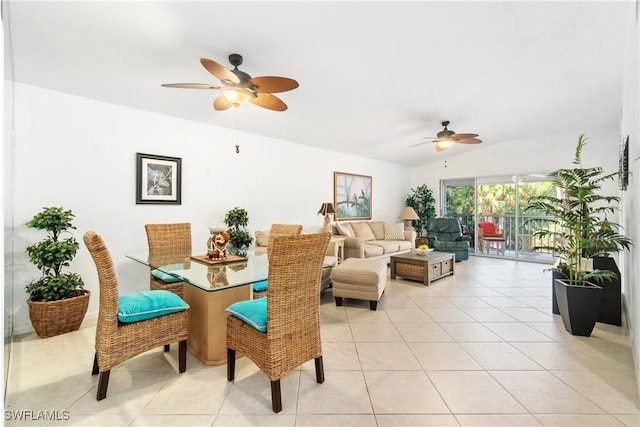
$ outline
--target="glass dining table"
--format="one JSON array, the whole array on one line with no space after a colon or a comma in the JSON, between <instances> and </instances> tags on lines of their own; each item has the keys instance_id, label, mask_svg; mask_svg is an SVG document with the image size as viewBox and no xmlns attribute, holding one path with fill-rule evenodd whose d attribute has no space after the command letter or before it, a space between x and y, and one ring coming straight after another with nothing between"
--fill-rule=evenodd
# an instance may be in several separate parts
<instances>
[{"instance_id":1,"label":"glass dining table","mask_svg":"<svg viewBox=\"0 0 640 427\"><path fill-rule=\"evenodd\" d=\"M231 257L225 261L210 261L204 255L176 254L148 257L150 256L126 255L126 257L184 282L183 291L183 298L189 306L189 331L187 343L188 349L206 365L220 365L226 363L226 308L233 303L252 298L252 284L268 278L268 260L266 252L247 251L246 257Z\"/></svg>"}]
</instances>

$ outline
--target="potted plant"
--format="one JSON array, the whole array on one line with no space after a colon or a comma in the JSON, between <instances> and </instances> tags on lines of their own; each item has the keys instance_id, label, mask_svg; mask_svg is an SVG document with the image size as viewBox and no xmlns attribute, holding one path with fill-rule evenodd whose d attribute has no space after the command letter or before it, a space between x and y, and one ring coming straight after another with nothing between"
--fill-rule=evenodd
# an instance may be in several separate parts
<instances>
[{"instance_id":1,"label":"potted plant","mask_svg":"<svg viewBox=\"0 0 640 427\"><path fill-rule=\"evenodd\" d=\"M226 231L230 234L230 252L231 252L237 255L244 255L246 250L252 243L253 239L247 229L249 218L246 210L238 207L235 208L227 212L224 219L224 223L230 228Z\"/></svg>"},{"instance_id":2,"label":"potted plant","mask_svg":"<svg viewBox=\"0 0 640 427\"><path fill-rule=\"evenodd\" d=\"M533 211L544 214L547 218L550 227L534 231L533 235L548 243L534 248L534 250L548 250L559 255L559 261L552 269L555 274L553 286L558 310L562 316L565 329L575 335L590 336L600 313L603 297L601 283L616 277L616 272L590 267L588 260L599 247L629 248L631 241L618 232L620 226L607 220L607 215L616 212L619 198L615 196L605 196L598 193L603 183L616 177L618 172L606 174L601 167L583 168L582 163L582 152L587 139L582 133L579 137L573 162L575 168L559 169L551 173L550 177L556 181L557 194L535 196L530 199L525 211Z\"/></svg>"},{"instance_id":3,"label":"potted plant","mask_svg":"<svg viewBox=\"0 0 640 427\"><path fill-rule=\"evenodd\" d=\"M75 256L79 247L77 240L68 231L75 228L71 222L75 216L71 210L65 210L60 207L46 207L26 223L27 227L46 231L48 235L45 239L26 248L30 261L40 269L42 274L40 278L32 281L26 288L29 297L28 302L30 319L38 336L45 338L79 329L87 310L90 292L84 289L84 282L78 274L63 271ZM61 237L68 233L68 238Z\"/></svg>"},{"instance_id":4,"label":"potted plant","mask_svg":"<svg viewBox=\"0 0 640 427\"><path fill-rule=\"evenodd\" d=\"M426 243L426 235L424 231L428 218L435 217L435 199L433 195L432 190L428 188L426 184L423 184L414 189L412 188L405 201L405 205L413 208L419 218L418 220L413 220L412 225L417 232L416 247Z\"/></svg>"}]
</instances>

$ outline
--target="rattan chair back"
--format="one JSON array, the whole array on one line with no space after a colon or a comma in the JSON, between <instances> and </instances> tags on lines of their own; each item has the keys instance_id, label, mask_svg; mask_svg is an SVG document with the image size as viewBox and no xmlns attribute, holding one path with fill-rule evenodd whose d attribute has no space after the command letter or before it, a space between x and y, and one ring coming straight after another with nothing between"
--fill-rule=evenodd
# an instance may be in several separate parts
<instances>
[{"instance_id":1,"label":"rattan chair back","mask_svg":"<svg viewBox=\"0 0 640 427\"><path fill-rule=\"evenodd\" d=\"M149 258L157 265L180 263L186 263L190 262L192 247L191 223L167 223L165 224L145 224L145 229L147 237L149 253ZM156 290L161 289L171 291L182 297L184 282L168 283L161 280L150 274L150 290Z\"/></svg>"}]
</instances>

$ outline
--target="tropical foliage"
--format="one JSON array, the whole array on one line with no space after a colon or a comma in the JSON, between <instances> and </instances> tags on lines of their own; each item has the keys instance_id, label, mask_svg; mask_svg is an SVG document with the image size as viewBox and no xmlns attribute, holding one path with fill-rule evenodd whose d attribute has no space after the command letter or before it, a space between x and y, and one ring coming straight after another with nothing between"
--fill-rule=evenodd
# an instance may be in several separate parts
<instances>
[{"instance_id":1,"label":"tropical foliage","mask_svg":"<svg viewBox=\"0 0 640 427\"><path fill-rule=\"evenodd\" d=\"M26 288L31 300L40 302L55 301L80 295L84 293L84 283L81 277L75 273L63 272L63 267L69 267L71 261L75 256L79 247L77 240L70 234L69 230L77 228L71 224L74 216L71 210L65 210L60 207L45 207L42 211L36 214L26 225L27 227L46 231L48 235L45 239L38 243L31 245L26 248L30 261L41 270L42 276L38 279L31 282ZM69 233L69 238L60 238L64 233Z\"/></svg>"},{"instance_id":2,"label":"tropical foliage","mask_svg":"<svg viewBox=\"0 0 640 427\"><path fill-rule=\"evenodd\" d=\"M583 260L603 252L627 249L632 245L630 239L620 233L621 226L609 221L606 215L615 213L620 199L616 196L603 196L598 193L603 183L617 177L619 172L607 173L600 167L583 168L582 163L582 152L587 139L582 133L578 140L573 163L576 167L556 170L550 174L557 186L557 194L531 197L525 210L546 214L549 224L555 226L536 230L534 235L545 239L549 244L533 248L552 251L559 254L562 264L554 269L566 274L571 285L584 285L586 281L591 280L597 283L613 277L614 273L610 271L593 270L588 271Z\"/></svg>"}]
</instances>

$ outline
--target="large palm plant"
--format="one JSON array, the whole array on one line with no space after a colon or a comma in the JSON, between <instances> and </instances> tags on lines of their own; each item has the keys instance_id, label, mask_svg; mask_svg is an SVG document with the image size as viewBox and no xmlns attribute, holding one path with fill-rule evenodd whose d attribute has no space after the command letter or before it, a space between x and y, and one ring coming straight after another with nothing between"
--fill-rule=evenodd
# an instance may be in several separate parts
<instances>
[{"instance_id":1,"label":"large palm plant","mask_svg":"<svg viewBox=\"0 0 640 427\"><path fill-rule=\"evenodd\" d=\"M567 276L570 285L583 285L588 281L599 283L614 276L614 272L602 270L587 270L584 259L603 253L628 249L631 245L630 239L620 233L621 226L608 220L607 215L618 211L619 196L603 196L598 193L603 183L618 176L619 172L607 173L600 167L582 168L582 152L587 139L582 133L579 137L573 162L576 167L567 169L559 169L549 174L556 183L558 191L555 196L544 195L532 197L524 211L532 211L546 215L550 224L549 228L536 230L533 235L550 244L536 246L535 250L548 250L560 255L560 264L554 269L563 273Z\"/></svg>"}]
</instances>

